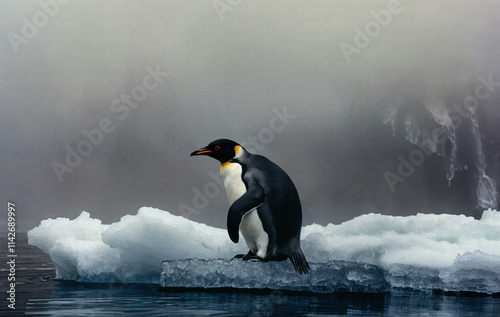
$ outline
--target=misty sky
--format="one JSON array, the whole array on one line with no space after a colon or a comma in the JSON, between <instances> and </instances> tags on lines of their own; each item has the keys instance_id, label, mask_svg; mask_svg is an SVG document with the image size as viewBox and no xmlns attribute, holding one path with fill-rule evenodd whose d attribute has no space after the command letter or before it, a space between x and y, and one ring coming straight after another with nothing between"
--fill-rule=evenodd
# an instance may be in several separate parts
<instances>
[{"instance_id":1,"label":"misty sky","mask_svg":"<svg viewBox=\"0 0 500 317\"><path fill-rule=\"evenodd\" d=\"M387 184L384 171L397 171L400 155L407 157L415 147L383 124L387 114L396 104L419 110L427 97L440 95L449 103L463 100L477 84L479 74L500 82L500 3L496 1L327 1L245 1L224 11L216 5L227 1L73 1L48 7L50 17L36 1L7 1L0 3L1 64L0 87L1 202L15 201L18 208L17 223L19 231L27 231L48 217L76 217L83 209L108 224L127 214L135 214L141 206L156 207L180 215L182 205L199 210L189 219L225 228L228 201L223 189L206 200L194 199L197 191L216 181L208 174L219 170L217 161L204 157L188 157L191 152L217 138L230 138L273 160L291 175L302 199L304 223L339 223L369 212L404 215L421 212L473 214L467 171L461 174L448 186L441 157L432 155L392 192ZM500 117L500 88L486 101L480 117L487 148L500 147L496 119ZM107 130L91 149L82 145L81 150L91 152L70 168L65 160L69 151L88 138L83 131ZM498 152L485 150L490 176L500 182ZM356 47L356 35L368 25L378 25L362 48ZM385 17L386 27L375 21L381 10L397 12ZM54 170L54 161L72 169L58 177ZM352 45L358 52L346 56L341 45ZM1 231L7 230L5 217L0 219ZM250 145L251 138L259 140L258 146Z\"/></svg>"}]
</instances>

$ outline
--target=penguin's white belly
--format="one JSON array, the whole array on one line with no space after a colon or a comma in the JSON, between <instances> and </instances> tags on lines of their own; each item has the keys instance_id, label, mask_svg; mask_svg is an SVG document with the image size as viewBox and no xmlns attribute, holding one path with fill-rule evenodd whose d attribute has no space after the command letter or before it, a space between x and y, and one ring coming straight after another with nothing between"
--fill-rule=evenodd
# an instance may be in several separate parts
<instances>
[{"instance_id":1,"label":"penguin's white belly","mask_svg":"<svg viewBox=\"0 0 500 317\"><path fill-rule=\"evenodd\" d=\"M257 209L252 209L243 216L240 226L240 229L247 245L251 251L261 258L265 257L267 253L267 249L269 240L268 235L263 228L262 222L257 213ZM242 168L240 164L236 163L226 163L221 166L221 174L229 201L231 205L239 198L245 194L247 189L242 179Z\"/></svg>"},{"instance_id":2,"label":"penguin's white belly","mask_svg":"<svg viewBox=\"0 0 500 317\"><path fill-rule=\"evenodd\" d=\"M244 215L240 225L240 229L247 245L251 251L261 258L265 258L269 241L268 234L264 231L262 223L257 213L257 209L253 209L253 210Z\"/></svg>"}]
</instances>

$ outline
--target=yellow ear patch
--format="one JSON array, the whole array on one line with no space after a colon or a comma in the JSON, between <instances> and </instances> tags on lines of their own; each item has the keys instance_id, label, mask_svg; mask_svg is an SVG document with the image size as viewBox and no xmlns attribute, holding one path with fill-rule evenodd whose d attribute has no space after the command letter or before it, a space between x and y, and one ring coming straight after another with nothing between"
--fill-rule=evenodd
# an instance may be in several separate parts
<instances>
[{"instance_id":1,"label":"yellow ear patch","mask_svg":"<svg viewBox=\"0 0 500 317\"><path fill-rule=\"evenodd\" d=\"M241 146L240 145L236 145L234 149L235 151L235 157L241 157L242 153L243 155L243 150Z\"/></svg>"}]
</instances>

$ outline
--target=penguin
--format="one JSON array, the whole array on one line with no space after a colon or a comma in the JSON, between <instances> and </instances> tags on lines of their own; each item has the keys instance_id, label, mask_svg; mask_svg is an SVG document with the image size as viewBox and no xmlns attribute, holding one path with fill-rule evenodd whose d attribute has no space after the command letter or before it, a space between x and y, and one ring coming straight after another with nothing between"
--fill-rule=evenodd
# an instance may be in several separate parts
<instances>
[{"instance_id":1,"label":"penguin","mask_svg":"<svg viewBox=\"0 0 500 317\"><path fill-rule=\"evenodd\" d=\"M264 156L249 153L244 147L234 141L227 139L218 139L204 147L192 152L191 156L205 155L220 161L220 171L229 201L230 206L227 216L227 228L230 239L236 244L239 240L239 232L240 230L250 251L245 255L239 254L234 257L245 260L265 261L283 261L290 258L295 271L301 274L306 274L310 271L310 267L301 249L300 242L300 235L302 224L302 209L297 189L291 179L285 171Z\"/></svg>"}]
</instances>

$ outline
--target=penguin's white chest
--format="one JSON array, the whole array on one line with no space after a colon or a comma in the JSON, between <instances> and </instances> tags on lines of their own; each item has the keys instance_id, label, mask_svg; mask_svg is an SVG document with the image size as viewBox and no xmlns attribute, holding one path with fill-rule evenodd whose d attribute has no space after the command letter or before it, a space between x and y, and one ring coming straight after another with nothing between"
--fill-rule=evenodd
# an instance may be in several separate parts
<instances>
[{"instance_id":1,"label":"penguin's white chest","mask_svg":"<svg viewBox=\"0 0 500 317\"><path fill-rule=\"evenodd\" d=\"M224 163L221 167L221 174L229 201L230 204L232 204L239 198L246 193L246 186L243 181L242 176L242 166L237 163Z\"/></svg>"},{"instance_id":2,"label":"penguin's white chest","mask_svg":"<svg viewBox=\"0 0 500 317\"><path fill-rule=\"evenodd\" d=\"M269 241L268 234L264 231L261 219L260 218L257 213L257 208L250 210L242 217L240 228L241 231L246 243L250 250L260 257L265 258ZM245 194L247 190L242 178L242 166L237 163L224 163L221 167L221 174L229 201L231 205L238 199Z\"/></svg>"}]
</instances>

